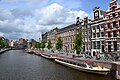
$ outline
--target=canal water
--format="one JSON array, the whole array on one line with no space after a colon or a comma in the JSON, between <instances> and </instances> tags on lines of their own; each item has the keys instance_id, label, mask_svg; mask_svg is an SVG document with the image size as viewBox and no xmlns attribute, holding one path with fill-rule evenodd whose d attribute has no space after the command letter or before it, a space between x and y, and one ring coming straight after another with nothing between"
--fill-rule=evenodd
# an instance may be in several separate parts
<instances>
[{"instance_id":1,"label":"canal water","mask_svg":"<svg viewBox=\"0 0 120 80\"><path fill-rule=\"evenodd\" d=\"M0 54L0 80L116 80L112 77L108 76L103 76L87 73L81 72L67 67L59 64L53 61L48 60L39 56L37 56L33 54L28 54L24 52L26 51L20 50L13 50L6 52L2 54Z\"/></svg>"}]
</instances>

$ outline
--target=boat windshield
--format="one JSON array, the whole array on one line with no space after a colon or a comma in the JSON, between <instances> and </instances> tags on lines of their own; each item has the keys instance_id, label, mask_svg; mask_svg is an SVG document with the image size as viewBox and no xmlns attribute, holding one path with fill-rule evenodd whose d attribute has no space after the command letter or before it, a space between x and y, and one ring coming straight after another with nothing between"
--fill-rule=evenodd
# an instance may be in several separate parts
<instances>
[{"instance_id":1,"label":"boat windshield","mask_svg":"<svg viewBox=\"0 0 120 80\"><path fill-rule=\"evenodd\" d=\"M93 64L88 64L90 68L91 67L98 67L97 63L91 63Z\"/></svg>"}]
</instances>

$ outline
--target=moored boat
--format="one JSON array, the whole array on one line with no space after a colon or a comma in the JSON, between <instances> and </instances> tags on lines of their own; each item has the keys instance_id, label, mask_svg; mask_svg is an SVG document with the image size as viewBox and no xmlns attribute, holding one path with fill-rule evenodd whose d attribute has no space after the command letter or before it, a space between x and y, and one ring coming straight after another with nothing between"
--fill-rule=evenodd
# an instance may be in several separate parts
<instances>
[{"instance_id":1,"label":"moored boat","mask_svg":"<svg viewBox=\"0 0 120 80\"><path fill-rule=\"evenodd\" d=\"M91 73L103 75L107 75L109 72L111 70L100 66L93 62L89 61L82 61L69 59L63 58L58 58L54 60L59 63L67 66L78 70Z\"/></svg>"},{"instance_id":2,"label":"moored boat","mask_svg":"<svg viewBox=\"0 0 120 80\"><path fill-rule=\"evenodd\" d=\"M43 53L42 52L41 56L48 59L52 60L56 59L57 55L55 54Z\"/></svg>"},{"instance_id":3,"label":"moored boat","mask_svg":"<svg viewBox=\"0 0 120 80\"><path fill-rule=\"evenodd\" d=\"M26 49L25 51L30 54L33 54L35 52L31 49Z\"/></svg>"}]
</instances>

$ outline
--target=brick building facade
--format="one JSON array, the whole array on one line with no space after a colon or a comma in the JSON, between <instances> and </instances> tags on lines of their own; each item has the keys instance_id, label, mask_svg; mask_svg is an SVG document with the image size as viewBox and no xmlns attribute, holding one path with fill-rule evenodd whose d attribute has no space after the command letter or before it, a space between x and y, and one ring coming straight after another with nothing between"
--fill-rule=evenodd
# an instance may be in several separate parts
<instances>
[{"instance_id":1,"label":"brick building facade","mask_svg":"<svg viewBox=\"0 0 120 80\"><path fill-rule=\"evenodd\" d=\"M120 44L118 39L120 32L120 5L118 4L118 0L111 0L111 2L110 2L108 11L106 11L105 22L104 20L105 26L105 46L106 52L113 52L120 51Z\"/></svg>"}]
</instances>

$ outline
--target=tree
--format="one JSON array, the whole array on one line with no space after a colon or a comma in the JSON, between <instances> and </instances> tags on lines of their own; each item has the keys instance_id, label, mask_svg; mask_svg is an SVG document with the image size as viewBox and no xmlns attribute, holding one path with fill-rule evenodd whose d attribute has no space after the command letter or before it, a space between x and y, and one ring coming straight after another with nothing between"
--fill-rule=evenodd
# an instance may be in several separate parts
<instances>
[{"instance_id":1,"label":"tree","mask_svg":"<svg viewBox=\"0 0 120 80\"><path fill-rule=\"evenodd\" d=\"M1 37L0 39L0 48L1 48L5 47L5 43Z\"/></svg>"},{"instance_id":2,"label":"tree","mask_svg":"<svg viewBox=\"0 0 120 80\"><path fill-rule=\"evenodd\" d=\"M45 44L44 40L41 44L41 48L44 49L45 48Z\"/></svg>"},{"instance_id":3,"label":"tree","mask_svg":"<svg viewBox=\"0 0 120 80\"><path fill-rule=\"evenodd\" d=\"M39 48L40 50L41 46L41 43L40 42L36 42L35 44L35 48Z\"/></svg>"},{"instance_id":4,"label":"tree","mask_svg":"<svg viewBox=\"0 0 120 80\"><path fill-rule=\"evenodd\" d=\"M81 28L79 32L76 36L74 42L75 46L74 44L74 49L78 55L82 50L83 41L82 38L82 30Z\"/></svg>"},{"instance_id":5,"label":"tree","mask_svg":"<svg viewBox=\"0 0 120 80\"><path fill-rule=\"evenodd\" d=\"M49 49L53 48L52 47L50 39L49 39L47 47Z\"/></svg>"},{"instance_id":6,"label":"tree","mask_svg":"<svg viewBox=\"0 0 120 80\"><path fill-rule=\"evenodd\" d=\"M63 41L62 41L61 37L58 37L56 44L56 48L57 50L61 50L63 45Z\"/></svg>"}]
</instances>

